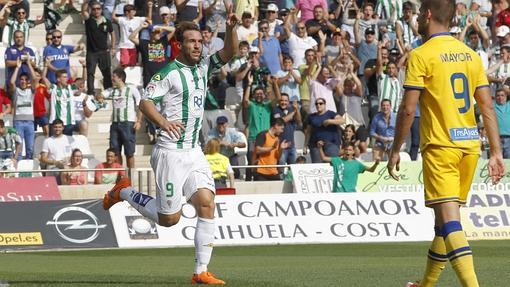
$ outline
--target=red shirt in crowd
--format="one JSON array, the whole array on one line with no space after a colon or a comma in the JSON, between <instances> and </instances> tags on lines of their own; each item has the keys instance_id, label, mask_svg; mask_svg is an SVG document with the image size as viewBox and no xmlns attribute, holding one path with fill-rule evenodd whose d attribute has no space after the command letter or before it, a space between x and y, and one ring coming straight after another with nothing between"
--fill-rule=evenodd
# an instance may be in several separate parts
<instances>
[{"instance_id":1,"label":"red shirt in crowd","mask_svg":"<svg viewBox=\"0 0 510 287\"><path fill-rule=\"evenodd\" d=\"M510 8L508 8L506 9L501 11L497 16L496 27L498 27L502 25L505 25L510 27Z\"/></svg>"},{"instance_id":2,"label":"red shirt in crowd","mask_svg":"<svg viewBox=\"0 0 510 287\"><path fill-rule=\"evenodd\" d=\"M47 87L43 84L39 84L36 89L34 97L34 117L41 117L45 115L46 115L45 100L45 98L49 100L50 99L50 95L47 90Z\"/></svg>"},{"instance_id":3,"label":"red shirt in crowd","mask_svg":"<svg viewBox=\"0 0 510 287\"><path fill-rule=\"evenodd\" d=\"M5 90L4 89L0 89L0 113L3 113L3 106L6 105L10 105L12 104L11 101L7 95Z\"/></svg>"}]
</instances>

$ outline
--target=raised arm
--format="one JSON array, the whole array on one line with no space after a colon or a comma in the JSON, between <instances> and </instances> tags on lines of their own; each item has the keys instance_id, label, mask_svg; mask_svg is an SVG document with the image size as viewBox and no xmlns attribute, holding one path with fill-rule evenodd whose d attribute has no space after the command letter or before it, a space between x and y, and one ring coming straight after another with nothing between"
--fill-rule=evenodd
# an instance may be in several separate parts
<instances>
[{"instance_id":1,"label":"raised arm","mask_svg":"<svg viewBox=\"0 0 510 287\"><path fill-rule=\"evenodd\" d=\"M18 74L22 64L21 58L19 57L18 56L16 63L16 67L10 79L9 89L9 93L10 93L12 97L14 97L16 89L16 82Z\"/></svg>"},{"instance_id":2,"label":"raised arm","mask_svg":"<svg viewBox=\"0 0 510 287\"><path fill-rule=\"evenodd\" d=\"M253 76L251 71L249 71L248 74L248 84L243 94L243 106L244 108L248 108L250 104L250 97L251 89L253 82Z\"/></svg>"},{"instance_id":3,"label":"raised arm","mask_svg":"<svg viewBox=\"0 0 510 287\"><path fill-rule=\"evenodd\" d=\"M318 141L317 144L319 151L321 159L324 162L331 162L331 157L326 156L326 155L323 149L324 145L324 142L322 141Z\"/></svg>"},{"instance_id":4,"label":"raised arm","mask_svg":"<svg viewBox=\"0 0 510 287\"><path fill-rule=\"evenodd\" d=\"M139 46L140 43L138 35L139 35L140 31L148 27L149 25L150 24L146 21L145 21L129 35L128 39L137 46Z\"/></svg>"},{"instance_id":5,"label":"raised arm","mask_svg":"<svg viewBox=\"0 0 510 287\"><path fill-rule=\"evenodd\" d=\"M226 23L225 44L223 49L219 51L219 54L222 60L222 61L226 63L230 61L233 56L237 54L238 50L238 42L237 31L236 26L239 21L238 17L234 14L230 14L228 18Z\"/></svg>"},{"instance_id":6,"label":"raised arm","mask_svg":"<svg viewBox=\"0 0 510 287\"><path fill-rule=\"evenodd\" d=\"M8 21L9 16L11 12L11 7L13 2L10 2L10 1L6 3L0 11L0 27L5 27Z\"/></svg>"},{"instance_id":7,"label":"raised arm","mask_svg":"<svg viewBox=\"0 0 510 287\"><path fill-rule=\"evenodd\" d=\"M49 91L51 87L51 82L48 80L47 75L48 69L48 65L50 65L50 61L49 58L46 58L44 63L42 75L42 78L48 90Z\"/></svg>"},{"instance_id":8,"label":"raised arm","mask_svg":"<svg viewBox=\"0 0 510 287\"><path fill-rule=\"evenodd\" d=\"M81 8L81 16L83 20L88 20L90 16L89 11L89 6L88 4L89 0L84 0L82 5ZM112 14L114 14L113 12Z\"/></svg>"}]
</instances>

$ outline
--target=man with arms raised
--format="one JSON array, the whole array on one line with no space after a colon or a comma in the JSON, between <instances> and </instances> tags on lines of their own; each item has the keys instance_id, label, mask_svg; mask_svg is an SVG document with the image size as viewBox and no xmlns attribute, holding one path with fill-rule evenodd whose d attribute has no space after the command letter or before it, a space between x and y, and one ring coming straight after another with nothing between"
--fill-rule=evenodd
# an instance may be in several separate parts
<instances>
[{"instance_id":1,"label":"man with arms raised","mask_svg":"<svg viewBox=\"0 0 510 287\"><path fill-rule=\"evenodd\" d=\"M434 209L436 234L429 250L426 270L422 281L417 284L411 283L407 286L434 286L446 264L449 260L462 286L479 286L474 267L472 253L461 226L459 206L465 204L480 153L479 137L474 114L474 98L480 107L490 143L490 156L488 167L493 183L497 183L504 174L504 164L502 158L496 118L492 104L488 83L480 58L477 53L449 34L449 23L455 13L455 0L424 0L421 5L418 20L418 30L424 40L424 44L411 52L409 57L405 85L405 95L398 112L395 138L388 164L388 171L393 178L398 179L393 169L399 170L399 152L414 119L416 106L419 99L421 113L420 130L421 148L423 160L423 176L425 188L425 205Z\"/></svg>"},{"instance_id":2,"label":"man with arms raised","mask_svg":"<svg viewBox=\"0 0 510 287\"><path fill-rule=\"evenodd\" d=\"M129 179L125 178L119 181L112 190L105 194L103 205L105 209L122 200L126 200L143 215L155 221L160 225L169 227L178 223L181 216L182 196L195 207L198 217L195 235L195 267L192 284L226 284L206 270L211 257L215 231L214 220L214 182L210 168L198 142L199 134L203 120L205 97L208 77L232 58L238 46L235 26L238 22L236 15L230 15L227 25L224 48L208 57L202 58L202 37L199 27L189 22L181 22L175 33L181 52L175 60L153 76L143 95L140 108L145 116L161 128L161 135L152 152L151 162L156 178L157 194L156 198L135 191L130 185ZM161 103L161 114L156 110L155 103Z\"/></svg>"}]
</instances>

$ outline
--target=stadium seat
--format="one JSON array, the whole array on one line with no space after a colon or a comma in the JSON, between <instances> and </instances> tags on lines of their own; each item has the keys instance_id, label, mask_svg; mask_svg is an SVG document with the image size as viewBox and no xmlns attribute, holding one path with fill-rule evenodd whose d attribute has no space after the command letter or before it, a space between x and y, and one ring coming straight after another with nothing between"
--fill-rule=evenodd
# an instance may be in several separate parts
<instances>
[{"instance_id":1,"label":"stadium seat","mask_svg":"<svg viewBox=\"0 0 510 287\"><path fill-rule=\"evenodd\" d=\"M227 107L233 105L237 106L238 105L242 102L242 100L237 93L237 91L235 87L230 87L226 89L226 91L225 106Z\"/></svg>"},{"instance_id":2,"label":"stadium seat","mask_svg":"<svg viewBox=\"0 0 510 287\"><path fill-rule=\"evenodd\" d=\"M75 147L80 149L82 153L84 158L90 158L94 156L91 150L87 137L86 137L82 135L73 135L74 143Z\"/></svg>"},{"instance_id":3,"label":"stadium seat","mask_svg":"<svg viewBox=\"0 0 510 287\"><path fill-rule=\"evenodd\" d=\"M46 137L44 135L40 134L35 137L34 144L34 148L33 150L34 154L34 158L35 158L39 159L43 144L44 141Z\"/></svg>"},{"instance_id":4,"label":"stadium seat","mask_svg":"<svg viewBox=\"0 0 510 287\"><path fill-rule=\"evenodd\" d=\"M17 164L17 171L25 171L38 170L40 169L38 160L33 160L23 159L25 160L20 160ZM17 177L27 177L42 176L42 174L41 173L37 173L31 172L33 173L19 173L18 172Z\"/></svg>"},{"instance_id":5,"label":"stadium seat","mask_svg":"<svg viewBox=\"0 0 510 287\"><path fill-rule=\"evenodd\" d=\"M130 84L134 85L138 87L142 87L143 85L142 68L138 66L133 66L135 67L126 67L124 70L126 74L126 84Z\"/></svg>"},{"instance_id":6,"label":"stadium seat","mask_svg":"<svg viewBox=\"0 0 510 287\"><path fill-rule=\"evenodd\" d=\"M294 133L294 141L296 150L298 155L303 155L303 151L305 138L305 134L301 131L299 130L295 130Z\"/></svg>"}]
</instances>

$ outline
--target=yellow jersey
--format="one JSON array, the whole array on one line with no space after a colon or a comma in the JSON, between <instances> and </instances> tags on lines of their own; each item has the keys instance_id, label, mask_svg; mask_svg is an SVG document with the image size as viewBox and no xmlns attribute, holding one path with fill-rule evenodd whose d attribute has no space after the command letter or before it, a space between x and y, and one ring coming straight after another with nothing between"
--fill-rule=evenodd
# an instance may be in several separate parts
<instances>
[{"instance_id":1,"label":"yellow jersey","mask_svg":"<svg viewBox=\"0 0 510 287\"><path fill-rule=\"evenodd\" d=\"M468 149L474 152L479 152L479 135L474 114L474 94L477 88L490 87L480 58L477 53L461 42L446 33L439 33L433 35L421 46L411 51L408 61L404 88L422 90L420 97L420 147L423 152L428 145Z\"/></svg>"}]
</instances>

